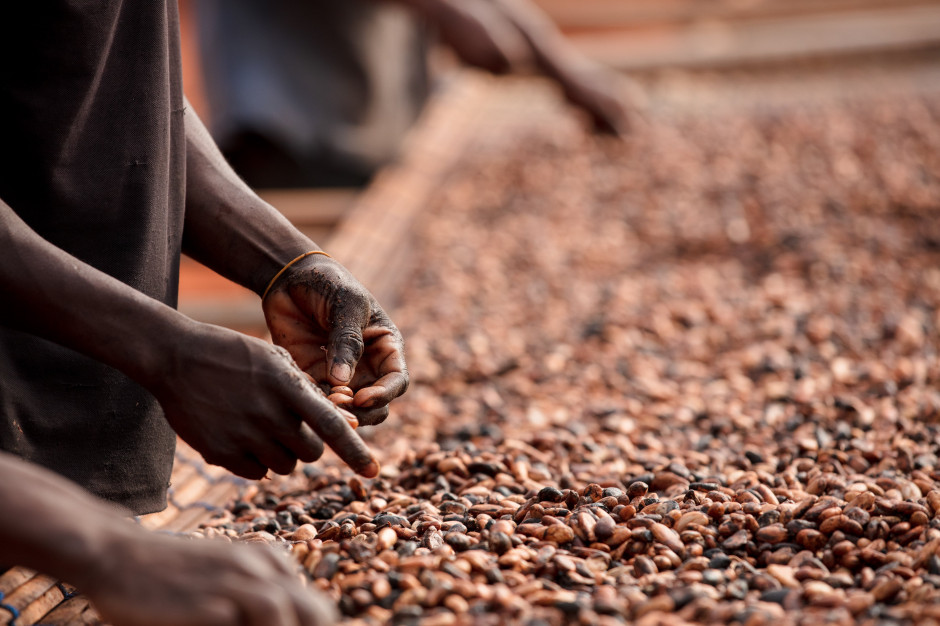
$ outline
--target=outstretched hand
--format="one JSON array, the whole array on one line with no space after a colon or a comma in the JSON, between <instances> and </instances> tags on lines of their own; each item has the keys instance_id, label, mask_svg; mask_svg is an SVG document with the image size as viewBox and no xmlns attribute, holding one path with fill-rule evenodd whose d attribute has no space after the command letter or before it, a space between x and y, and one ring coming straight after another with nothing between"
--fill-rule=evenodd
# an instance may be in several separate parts
<instances>
[{"instance_id":1,"label":"outstretched hand","mask_svg":"<svg viewBox=\"0 0 940 626\"><path fill-rule=\"evenodd\" d=\"M302 370L326 392L336 386L349 386L354 392L353 402L344 407L356 416L361 424L370 425L381 423L389 413L388 404L407 390L408 380L401 334L369 292L338 262L323 255L312 255L293 265L275 283L263 301L263 310L274 343L286 349Z\"/></svg>"}]
</instances>

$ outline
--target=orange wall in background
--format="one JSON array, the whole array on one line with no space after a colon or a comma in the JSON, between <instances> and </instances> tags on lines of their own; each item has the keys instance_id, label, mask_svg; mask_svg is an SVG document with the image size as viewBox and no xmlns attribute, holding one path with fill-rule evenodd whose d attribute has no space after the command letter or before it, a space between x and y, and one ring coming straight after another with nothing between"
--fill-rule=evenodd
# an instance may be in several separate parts
<instances>
[{"instance_id":1,"label":"orange wall in background","mask_svg":"<svg viewBox=\"0 0 940 626\"><path fill-rule=\"evenodd\" d=\"M205 93L199 60L197 32L195 19L194 0L179 0L181 39L184 91L194 109L204 122L208 123L209 111Z\"/></svg>"}]
</instances>

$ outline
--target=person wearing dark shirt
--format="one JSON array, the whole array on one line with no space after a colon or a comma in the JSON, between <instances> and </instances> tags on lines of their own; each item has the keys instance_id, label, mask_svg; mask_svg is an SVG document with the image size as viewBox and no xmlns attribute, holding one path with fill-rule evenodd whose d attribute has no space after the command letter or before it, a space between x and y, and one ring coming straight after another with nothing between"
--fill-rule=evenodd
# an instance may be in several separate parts
<instances>
[{"instance_id":1,"label":"person wearing dark shirt","mask_svg":"<svg viewBox=\"0 0 940 626\"><path fill-rule=\"evenodd\" d=\"M229 168L181 91L177 2L95 0L81 3L18 3L7 8L0 24L0 496L0 563L26 566L72 582L89 595L106 620L117 625L176 624L308 625L331 622L335 609L299 583L291 567L275 552L149 534L123 518L164 509L176 434L210 461L249 479L292 471L298 461L315 461L328 445L358 474L377 476L379 466L344 414L328 401L320 386L349 385L355 392L351 411L364 426L384 421L390 403L408 384L400 333L368 292L346 270L253 193ZM181 251L259 294L275 345L222 328L193 321L175 310Z\"/></svg>"},{"instance_id":2,"label":"person wearing dark shirt","mask_svg":"<svg viewBox=\"0 0 940 626\"><path fill-rule=\"evenodd\" d=\"M403 137L418 116L430 92L427 62L429 43L435 35L469 65L497 73L532 69L552 78L569 101L587 113L598 130L619 135L627 131L631 113L625 79L583 57L573 49L550 20L527 0L347 0L339 3L320 0L200 0L194 4L199 33L200 53L213 134L228 159L250 185L260 187L360 186L366 184L377 169L394 158Z\"/></svg>"}]
</instances>

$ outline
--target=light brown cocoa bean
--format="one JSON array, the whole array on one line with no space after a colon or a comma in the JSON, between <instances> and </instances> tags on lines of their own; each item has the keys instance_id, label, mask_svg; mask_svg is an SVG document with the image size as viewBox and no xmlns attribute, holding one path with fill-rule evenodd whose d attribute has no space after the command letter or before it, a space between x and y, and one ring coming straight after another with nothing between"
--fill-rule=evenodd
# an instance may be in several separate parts
<instances>
[{"instance_id":1,"label":"light brown cocoa bean","mask_svg":"<svg viewBox=\"0 0 940 626\"><path fill-rule=\"evenodd\" d=\"M574 540L575 536L574 530L570 527L566 525L552 525L545 528L544 532L543 539L560 545L568 543Z\"/></svg>"},{"instance_id":2,"label":"light brown cocoa bean","mask_svg":"<svg viewBox=\"0 0 940 626\"><path fill-rule=\"evenodd\" d=\"M684 546L678 533L665 525L657 522L650 525L650 530L654 538L657 542L661 543L674 552L678 553L682 551Z\"/></svg>"},{"instance_id":3,"label":"light brown cocoa bean","mask_svg":"<svg viewBox=\"0 0 940 626\"><path fill-rule=\"evenodd\" d=\"M326 398L337 406L342 407L352 405L354 401L352 397L345 395L346 394L333 393Z\"/></svg>"},{"instance_id":4,"label":"light brown cocoa bean","mask_svg":"<svg viewBox=\"0 0 940 626\"><path fill-rule=\"evenodd\" d=\"M634 560L634 566L635 576L640 577L649 574L654 574L658 572L658 569L652 559L644 555L637 555Z\"/></svg>"},{"instance_id":5,"label":"light brown cocoa bean","mask_svg":"<svg viewBox=\"0 0 940 626\"><path fill-rule=\"evenodd\" d=\"M354 398L354 392L350 387L346 386L335 386L331 388L331 395L339 394L346 396L350 398Z\"/></svg>"},{"instance_id":6,"label":"light brown cocoa bean","mask_svg":"<svg viewBox=\"0 0 940 626\"><path fill-rule=\"evenodd\" d=\"M699 511L690 511L683 514L676 523L674 527L675 531L681 534L690 524L707 525L711 519L706 514Z\"/></svg>"},{"instance_id":7,"label":"light brown cocoa bean","mask_svg":"<svg viewBox=\"0 0 940 626\"><path fill-rule=\"evenodd\" d=\"M777 544L786 541L789 536L789 532L787 530L782 524L777 523L758 529L755 535L755 539L758 541L770 544Z\"/></svg>"},{"instance_id":8,"label":"light brown cocoa bean","mask_svg":"<svg viewBox=\"0 0 940 626\"><path fill-rule=\"evenodd\" d=\"M827 538L825 534L813 529L803 529L796 535L796 543L810 550L819 550L825 545Z\"/></svg>"}]
</instances>

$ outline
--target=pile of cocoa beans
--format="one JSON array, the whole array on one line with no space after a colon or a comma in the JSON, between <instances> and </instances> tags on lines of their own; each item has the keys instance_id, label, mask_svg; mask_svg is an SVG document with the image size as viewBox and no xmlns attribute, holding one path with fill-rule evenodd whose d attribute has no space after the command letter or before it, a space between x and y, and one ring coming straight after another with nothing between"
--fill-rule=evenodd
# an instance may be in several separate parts
<instances>
[{"instance_id":1,"label":"pile of cocoa beans","mask_svg":"<svg viewBox=\"0 0 940 626\"><path fill-rule=\"evenodd\" d=\"M578 133L530 133L507 147L467 152L415 231L416 270L393 316L405 335L413 384L382 426L361 429L385 463L378 479L362 480L330 459L251 489L197 533L232 540L268 542L289 549L314 586L332 595L352 624L723 624L924 623L940 621L940 336L940 97L884 95L806 105L653 116L623 143Z\"/></svg>"}]
</instances>

